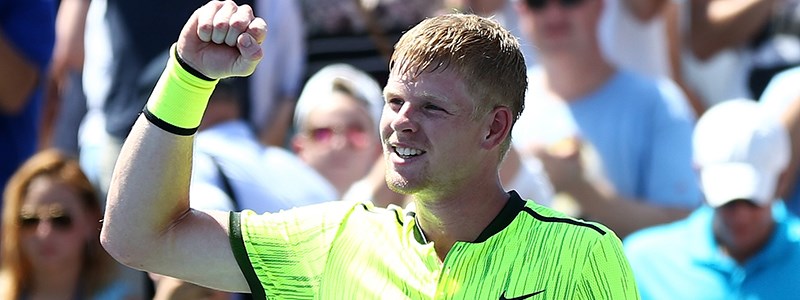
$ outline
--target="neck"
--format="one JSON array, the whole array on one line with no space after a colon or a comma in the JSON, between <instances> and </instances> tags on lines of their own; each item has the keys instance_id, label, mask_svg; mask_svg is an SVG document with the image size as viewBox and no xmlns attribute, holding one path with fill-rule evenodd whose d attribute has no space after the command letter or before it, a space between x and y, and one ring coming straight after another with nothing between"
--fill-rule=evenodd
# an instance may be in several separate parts
<instances>
[{"instance_id":1,"label":"neck","mask_svg":"<svg viewBox=\"0 0 800 300\"><path fill-rule=\"evenodd\" d=\"M415 196L415 200L419 225L428 241L433 242L436 253L442 262L456 241L474 241L498 214L507 202L509 197L497 180L490 186L478 183L459 189L460 193L426 199Z\"/></svg>"},{"instance_id":2,"label":"neck","mask_svg":"<svg viewBox=\"0 0 800 300\"><path fill-rule=\"evenodd\" d=\"M598 47L595 51L589 51L585 53L562 53L554 55L543 60L544 80L544 86L553 93L566 101L571 101L584 96L594 91L604 84L615 73L615 68L607 61L603 57Z\"/></svg>"},{"instance_id":3,"label":"neck","mask_svg":"<svg viewBox=\"0 0 800 300\"><path fill-rule=\"evenodd\" d=\"M29 299L33 300L40 299L73 299L78 289L81 267L81 260L72 260L67 264L63 264L54 269L44 269L36 270L33 275L33 281Z\"/></svg>"}]
</instances>

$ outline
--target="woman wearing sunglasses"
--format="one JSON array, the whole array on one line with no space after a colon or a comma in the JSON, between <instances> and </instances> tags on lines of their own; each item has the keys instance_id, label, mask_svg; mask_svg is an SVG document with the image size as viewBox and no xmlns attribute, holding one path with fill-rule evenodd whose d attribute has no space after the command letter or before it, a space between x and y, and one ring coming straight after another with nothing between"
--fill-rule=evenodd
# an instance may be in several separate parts
<instances>
[{"instance_id":1,"label":"woman wearing sunglasses","mask_svg":"<svg viewBox=\"0 0 800 300\"><path fill-rule=\"evenodd\" d=\"M116 264L99 244L100 219L102 215L100 203L91 185L77 163L56 150L45 150L32 157L19 168L10 180L3 195L2 240L0 255L0 299L128 299L129 288L115 280Z\"/></svg>"}]
</instances>

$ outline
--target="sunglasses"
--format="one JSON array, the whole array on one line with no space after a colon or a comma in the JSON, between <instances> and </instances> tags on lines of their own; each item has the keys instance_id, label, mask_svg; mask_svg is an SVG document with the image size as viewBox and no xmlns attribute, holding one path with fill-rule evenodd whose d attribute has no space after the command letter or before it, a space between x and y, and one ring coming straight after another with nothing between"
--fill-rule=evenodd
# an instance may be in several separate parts
<instances>
[{"instance_id":1,"label":"sunglasses","mask_svg":"<svg viewBox=\"0 0 800 300\"><path fill-rule=\"evenodd\" d=\"M548 0L525 0L527 6L534 10L542 10L547 7L548 3L552 1ZM571 8L577 6L585 0L556 0L562 7L567 8Z\"/></svg>"},{"instance_id":2,"label":"sunglasses","mask_svg":"<svg viewBox=\"0 0 800 300\"><path fill-rule=\"evenodd\" d=\"M20 222L22 229L31 229L35 228L44 220L49 221L52 227L57 230L66 231L72 228L73 224L73 220L71 216L67 215L55 215L48 218L43 219L36 216L20 216Z\"/></svg>"},{"instance_id":3,"label":"sunglasses","mask_svg":"<svg viewBox=\"0 0 800 300\"><path fill-rule=\"evenodd\" d=\"M308 134L314 142L324 144L330 143L335 135L344 137L353 145L357 148L363 148L367 146L368 138L366 130L364 128L357 126L350 126L343 129L342 128L322 127L309 129Z\"/></svg>"}]
</instances>

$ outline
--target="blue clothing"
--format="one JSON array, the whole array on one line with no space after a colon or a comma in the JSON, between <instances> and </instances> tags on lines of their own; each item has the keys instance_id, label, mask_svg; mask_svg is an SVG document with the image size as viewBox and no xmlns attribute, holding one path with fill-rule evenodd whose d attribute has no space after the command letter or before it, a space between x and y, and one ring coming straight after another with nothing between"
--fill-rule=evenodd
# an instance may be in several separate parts
<instances>
[{"instance_id":1,"label":"blue clothing","mask_svg":"<svg viewBox=\"0 0 800 300\"><path fill-rule=\"evenodd\" d=\"M38 69L40 82L45 77L55 41L55 3L51 0L0 0L0 36ZM39 83L34 89L21 112L15 115L0 114L0 187L4 187L6 182L16 169L35 152L38 133L39 114L41 105L43 88ZM6 67L0 60L0 68Z\"/></svg>"},{"instance_id":2,"label":"blue clothing","mask_svg":"<svg viewBox=\"0 0 800 300\"><path fill-rule=\"evenodd\" d=\"M532 144L551 145L566 137L577 136L596 150L599 172L621 196L661 206L695 209L702 203L702 197L696 173L693 169L691 142L694 118L683 95L671 81L658 81L627 71L617 71L603 86L583 97L566 102L548 95L545 88L541 86L543 73L541 69L533 69L529 75L531 85L526 96L525 110L514 128L513 135L515 147L524 148Z\"/></svg>"},{"instance_id":3,"label":"blue clothing","mask_svg":"<svg viewBox=\"0 0 800 300\"><path fill-rule=\"evenodd\" d=\"M800 285L796 276L800 266L800 220L795 215L788 213L782 202L776 201L772 208L776 226L768 244L757 254L741 265L731 258L723 254L713 235L712 228L713 208L704 205L686 219L674 223L647 228L637 232L625 239L623 244L633 270L642 299L702 299L706 300L721 299L796 299L800 293Z\"/></svg>"},{"instance_id":4,"label":"blue clothing","mask_svg":"<svg viewBox=\"0 0 800 300\"><path fill-rule=\"evenodd\" d=\"M800 88L797 87L800 82L800 66L782 72L774 76L761 96L759 100L767 110L778 119L794 101L800 101ZM800 169L794 171L798 173L794 186L794 190L785 199L789 210L796 214L800 214Z\"/></svg>"}]
</instances>

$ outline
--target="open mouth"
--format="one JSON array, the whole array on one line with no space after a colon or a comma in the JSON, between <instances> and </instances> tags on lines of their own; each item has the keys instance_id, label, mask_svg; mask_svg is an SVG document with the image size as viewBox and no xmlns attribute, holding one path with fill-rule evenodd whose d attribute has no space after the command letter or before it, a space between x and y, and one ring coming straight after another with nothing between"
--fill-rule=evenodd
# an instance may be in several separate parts
<instances>
[{"instance_id":1,"label":"open mouth","mask_svg":"<svg viewBox=\"0 0 800 300\"><path fill-rule=\"evenodd\" d=\"M413 148L399 147L392 147L394 151L395 154L404 159L406 159L414 157L421 155L425 153L425 151Z\"/></svg>"}]
</instances>

